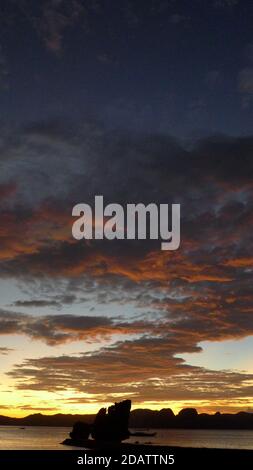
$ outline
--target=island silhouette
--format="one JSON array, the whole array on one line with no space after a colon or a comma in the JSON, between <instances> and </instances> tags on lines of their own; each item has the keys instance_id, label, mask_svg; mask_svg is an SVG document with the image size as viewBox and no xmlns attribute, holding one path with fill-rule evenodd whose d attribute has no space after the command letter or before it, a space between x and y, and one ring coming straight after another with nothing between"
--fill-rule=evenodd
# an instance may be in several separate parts
<instances>
[{"instance_id":1,"label":"island silhouette","mask_svg":"<svg viewBox=\"0 0 253 470\"><path fill-rule=\"evenodd\" d=\"M69 434L70 437L64 440L62 444L73 446L83 446L87 448L107 447L120 445L122 441L126 440L131 436L150 436L154 433L138 432L130 432L128 427L137 428L168 428L199 429L253 429L253 414L241 412L236 414L222 414L218 412L213 415L203 414L199 414L195 408L184 408L176 416L171 409L163 409L159 411L143 410L136 410L132 412L130 421L131 400L125 400L109 407L100 409L92 423L83 421L78 421L74 424L73 429Z\"/></svg>"},{"instance_id":2,"label":"island silhouette","mask_svg":"<svg viewBox=\"0 0 253 470\"><path fill-rule=\"evenodd\" d=\"M171 428L190 429L253 429L253 413L242 411L233 414L217 412L214 414L200 413L194 408L184 408L178 414L174 414L170 408L165 408L160 410L142 409L135 409L130 412L129 417L129 428L152 428L157 429L162 428L167 429ZM4 416L0 416L0 426L8 425L15 426L58 426L71 427L77 422L83 422L92 424L97 416L94 414L62 414L46 415L39 413L20 418ZM105 413L100 411L101 415ZM131 403L129 399L126 401Z\"/></svg>"}]
</instances>

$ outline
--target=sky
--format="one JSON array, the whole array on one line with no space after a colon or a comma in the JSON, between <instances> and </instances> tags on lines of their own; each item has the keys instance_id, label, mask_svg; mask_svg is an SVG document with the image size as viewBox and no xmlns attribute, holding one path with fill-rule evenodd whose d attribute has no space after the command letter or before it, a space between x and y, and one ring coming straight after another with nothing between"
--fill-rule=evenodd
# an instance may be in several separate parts
<instances>
[{"instance_id":1,"label":"sky","mask_svg":"<svg viewBox=\"0 0 253 470\"><path fill-rule=\"evenodd\" d=\"M253 294L252 290L253 252L252 222L253 214L253 57L253 3L245 0L147 0L143 1L67 0L0 0L0 7L0 411L1 415L22 416L32 413L92 413L116 400L131 398L134 407L171 408L176 412L187 406L194 406L201 412L252 410L253 386L252 350L253 346ZM106 203L181 203L181 245L177 251L161 251L159 240L75 240L72 236L72 207L81 202L93 205L95 195L103 195Z\"/></svg>"}]
</instances>

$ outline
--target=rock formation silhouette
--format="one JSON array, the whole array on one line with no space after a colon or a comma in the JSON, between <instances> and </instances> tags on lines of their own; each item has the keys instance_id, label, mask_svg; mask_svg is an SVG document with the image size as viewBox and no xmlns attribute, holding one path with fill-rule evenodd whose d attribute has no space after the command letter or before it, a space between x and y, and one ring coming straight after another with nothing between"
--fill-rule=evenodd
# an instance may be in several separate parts
<instances>
[{"instance_id":1,"label":"rock formation silhouette","mask_svg":"<svg viewBox=\"0 0 253 470\"><path fill-rule=\"evenodd\" d=\"M131 400L126 400L119 403L116 403L108 408L108 412L106 412L106 408L101 408L96 416L95 420L93 425L92 436L96 441L105 441L120 442L125 439L127 439L130 435L128 428L128 425L131 407Z\"/></svg>"},{"instance_id":2,"label":"rock formation silhouette","mask_svg":"<svg viewBox=\"0 0 253 470\"><path fill-rule=\"evenodd\" d=\"M88 439L91 431L91 425L87 423L79 421L73 425L73 429L69 434L70 438L76 440Z\"/></svg>"},{"instance_id":3,"label":"rock formation silhouette","mask_svg":"<svg viewBox=\"0 0 253 470\"><path fill-rule=\"evenodd\" d=\"M127 400L117 403L116 403L108 408L101 408L96 416L93 424L79 421L75 423L71 432L69 433L70 439L66 439L62 444L69 445L91 447L102 444L110 445L119 444L130 436L130 433L128 429L128 425L131 407L131 400ZM93 441L89 439L90 433L92 434Z\"/></svg>"}]
</instances>

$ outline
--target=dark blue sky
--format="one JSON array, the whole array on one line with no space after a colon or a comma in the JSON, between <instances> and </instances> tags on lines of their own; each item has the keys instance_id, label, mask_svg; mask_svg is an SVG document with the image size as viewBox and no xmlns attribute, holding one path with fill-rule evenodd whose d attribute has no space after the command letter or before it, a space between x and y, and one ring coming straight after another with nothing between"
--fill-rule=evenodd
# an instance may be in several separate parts
<instances>
[{"instance_id":1,"label":"dark blue sky","mask_svg":"<svg viewBox=\"0 0 253 470\"><path fill-rule=\"evenodd\" d=\"M1 0L1 93L0 97L1 115L3 122L22 123L59 118L79 121L88 118L103 121L106 126L148 131L156 131L184 137L186 136L219 133L238 135L251 133L253 113L253 5L251 1L230 0L194 1L152 0L134 2L128 1L75 1L55 0L38 2Z\"/></svg>"}]
</instances>

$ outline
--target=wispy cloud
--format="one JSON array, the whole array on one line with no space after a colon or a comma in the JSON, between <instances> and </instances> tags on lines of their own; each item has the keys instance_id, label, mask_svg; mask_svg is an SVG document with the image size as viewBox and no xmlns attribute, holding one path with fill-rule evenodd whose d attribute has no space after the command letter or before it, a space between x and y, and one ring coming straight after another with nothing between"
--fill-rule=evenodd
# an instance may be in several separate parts
<instances>
[{"instance_id":1,"label":"wispy cloud","mask_svg":"<svg viewBox=\"0 0 253 470\"><path fill-rule=\"evenodd\" d=\"M12 353L13 349L5 347L0 347L0 355L8 355L11 351Z\"/></svg>"}]
</instances>

